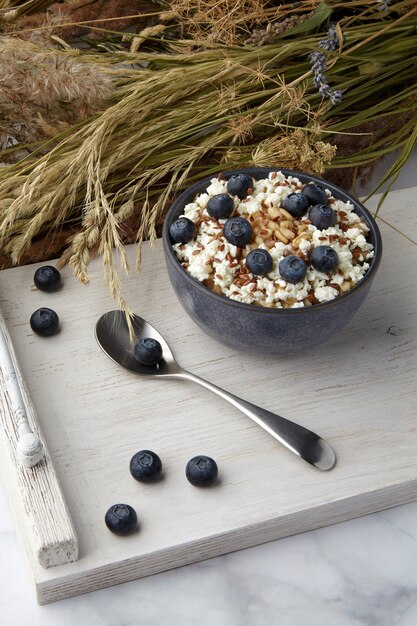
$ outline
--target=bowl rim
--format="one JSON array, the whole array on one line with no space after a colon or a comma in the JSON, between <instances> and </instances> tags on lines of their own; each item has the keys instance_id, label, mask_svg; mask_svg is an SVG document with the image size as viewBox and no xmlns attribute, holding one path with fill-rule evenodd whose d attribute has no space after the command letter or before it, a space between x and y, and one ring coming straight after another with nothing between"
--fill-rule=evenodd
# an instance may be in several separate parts
<instances>
[{"instance_id":1,"label":"bowl rim","mask_svg":"<svg viewBox=\"0 0 417 626\"><path fill-rule=\"evenodd\" d=\"M345 302L364 288L375 275L380 265L382 254L382 240L379 228L374 218L362 203L351 194L338 186L314 175L278 167L249 167L230 170L221 170L194 183L186 189L175 199L167 213L164 220L162 235L163 245L166 260L171 262L172 267L189 281L192 286L215 300L235 307L241 310L251 310L259 314L298 315L306 314L306 312L337 306L341 302ZM311 182L323 185L332 192L335 197L345 202L349 199L354 207L355 212L358 207L366 221L374 238L374 256L370 262L370 266L364 277L353 287L347 292L340 294L335 299L307 307L287 308L287 309L260 307L234 300L223 295L218 294L190 275L181 265L173 249L169 232L169 228L173 215L180 205L186 206L185 198L192 194L202 193L212 180L221 174L226 179L235 174L247 174L255 178L257 174L262 174L257 179L268 176L272 172L282 172L286 177L290 176L298 178L304 184Z\"/></svg>"}]
</instances>

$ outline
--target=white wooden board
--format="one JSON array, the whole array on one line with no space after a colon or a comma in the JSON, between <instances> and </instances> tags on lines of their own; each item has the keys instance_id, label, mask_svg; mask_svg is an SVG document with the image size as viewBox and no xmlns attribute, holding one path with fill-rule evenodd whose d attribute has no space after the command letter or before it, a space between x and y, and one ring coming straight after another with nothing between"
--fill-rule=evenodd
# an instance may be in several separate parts
<instances>
[{"instance_id":1,"label":"white wooden board","mask_svg":"<svg viewBox=\"0 0 417 626\"><path fill-rule=\"evenodd\" d=\"M100 315L114 307L101 276L100 262L91 264L92 283L86 288L77 283L69 270L63 273L65 288L53 295L31 290L35 265L3 271L0 275L0 305L4 313L79 539L79 561L43 570L26 545L39 601L45 603L115 584L266 541L344 520L417 498L417 421L416 417L417 347L417 246L387 224L380 224L385 248L383 262L368 299L347 329L334 339L311 353L277 360L236 353L209 338L186 316L169 285L159 242L155 249L145 246L142 276L132 273L125 290L133 309L157 327L166 337L181 365L246 399L296 421L319 433L333 445L339 459L335 469L325 474L301 461L239 412L209 392L185 382L138 379L117 366L102 353L94 340L94 324ZM132 454L142 448L151 448L161 456L166 474L161 482L151 485L138 484L130 476L128 466ZM111 504L125 501L136 508L142 526L139 533L126 539L113 536L104 526L104 513ZM184 478L186 460L200 452L216 458L221 478L219 486L205 490L194 488ZM32 335L28 322L31 313L41 305L56 309L62 321L61 334L46 340ZM25 519L16 519L16 523L24 541ZM134 267L134 246L128 251ZM386 207L383 219L390 219Z\"/></svg>"}]
</instances>

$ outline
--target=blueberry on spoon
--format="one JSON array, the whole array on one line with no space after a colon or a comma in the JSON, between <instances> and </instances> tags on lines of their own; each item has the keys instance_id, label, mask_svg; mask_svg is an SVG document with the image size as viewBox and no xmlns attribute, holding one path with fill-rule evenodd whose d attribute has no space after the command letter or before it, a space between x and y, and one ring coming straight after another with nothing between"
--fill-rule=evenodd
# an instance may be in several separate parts
<instances>
[{"instance_id":1,"label":"blueberry on spoon","mask_svg":"<svg viewBox=\"0 0 417 626\"><path fill-rule=\"evenodd\" d=\"M161 360L162 356L162 348L160 342L152 338L143 338L136 343L134 347L134 355L137 361L141 364L147 366L152 366L157 364Z\"/></svg>"}]
</instances>

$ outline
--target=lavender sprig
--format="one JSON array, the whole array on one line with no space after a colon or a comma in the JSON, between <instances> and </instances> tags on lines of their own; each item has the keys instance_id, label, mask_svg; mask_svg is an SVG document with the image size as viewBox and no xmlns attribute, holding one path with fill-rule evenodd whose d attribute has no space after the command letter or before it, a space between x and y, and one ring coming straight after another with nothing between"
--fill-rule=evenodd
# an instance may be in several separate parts
<instances>
[{"instance_id":1,"label":"lavender sprig","mask_svg":"<svg viewBox=\"0 0 417 626\"><path fill-rule=\"evenodd\" d=\"M381 11L386 11L388 10L388 6L390 2L390 0L378 0L379 5L378 10Z\"/></svg>"},{"instance_id":2,"label":"lavender sprig","mask_svg":"<svg viewBox=\"0 0 417 626\"><path fill-rule=\"evenodd\" d=\"M319 89L319 93L324 97L329 97L333 105L339 103L342 99L342 91L332 89L325 75L327 68L326 57L324 53L314 51L309 55L313 74L313 83L315 87ZM338 48L339 42L336 31L335 26L331 25L328 30L328 36L319 42L319 47L325 50L334 51Z\"/></svg>"}]
</instances>

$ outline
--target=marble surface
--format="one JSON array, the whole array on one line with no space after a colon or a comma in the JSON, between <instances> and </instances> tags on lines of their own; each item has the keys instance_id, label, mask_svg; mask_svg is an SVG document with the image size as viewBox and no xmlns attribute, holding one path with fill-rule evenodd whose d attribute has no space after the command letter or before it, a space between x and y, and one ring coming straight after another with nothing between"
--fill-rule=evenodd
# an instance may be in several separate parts
<instances>
[{"instance_id":1,"label":"marble surface","mask_svg":"<svg viewBox=\"0 0 417 626\"><path fill-rule=\"evenodd\" d=\"M412 503L340 524L288 538L154 576L42 607L37 606L22 550L18 544L5 500L0 488L0 623L9 626L57 626L87 625L92 626L167 626L175 623L181 626L258 626L278 624L284 626L415 626L417 622L417 503ZM415 186L417 151L395 184L396 189ZM380 175L387 165L382 165L376 175Z\"/></svg>"}]
</instances>

